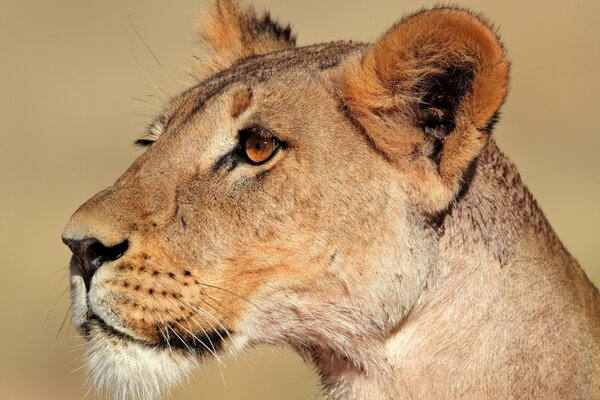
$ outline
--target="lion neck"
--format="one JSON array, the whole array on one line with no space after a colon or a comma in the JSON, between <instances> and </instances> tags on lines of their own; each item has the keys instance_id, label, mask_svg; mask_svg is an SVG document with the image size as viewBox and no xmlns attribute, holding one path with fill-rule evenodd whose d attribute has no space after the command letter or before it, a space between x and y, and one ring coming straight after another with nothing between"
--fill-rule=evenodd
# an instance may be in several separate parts
<instances>
[{"instance_id":1,"label":"lion neck","mask_svg":"<svg viewBox=\"0 0 600 400\"><path fill-rule=\"evenodd\" d=\"M429 277L419 299L408 316L390 333L379 339L361 338L361 359L352 359L352 349L343 355L325 351L309 354L320 374L327 393L331 399L380 399L412 397L434 398L451 394L447 387L461 387L460 380L465 380L464 385L470 385L469 372L473 370L473 376L481 376L481 365L495 366L489 359L490 352L498 354L499 361L504 350L488 346L511 346L505 339L511 334L499 331L517 329L510 323L500 327L496 324L504 318L505 310L519 302L518 298L528 293L527 285L519 286L519 282L541 272L530 266L533 260L551 257L557 260L556 266L574 263L557 238L515 169L492 141L478 161L468 188L446 213L439 228L438 262L428 273ZM519 319L518 310L511 309L511 317Z\"/></svg>"}]
</instances>

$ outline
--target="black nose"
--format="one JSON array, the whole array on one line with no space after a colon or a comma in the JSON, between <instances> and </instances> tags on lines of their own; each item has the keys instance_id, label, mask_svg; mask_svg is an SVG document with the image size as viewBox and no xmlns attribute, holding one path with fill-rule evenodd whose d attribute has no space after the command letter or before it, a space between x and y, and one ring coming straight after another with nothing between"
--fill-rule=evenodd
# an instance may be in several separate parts
<instances>
[{"instance_id":1,"label":"black nose","mask_svg":"<svg viewBox=\"0 0 600 400\"><path fill-rule=\"evenodd\" d=\"M98 240L94 238L88 238L77 240L73 239L63 238L63 241L71 250L80 270L86 286L86 289L89 290L92 278L94 274L104 263L116 260L122 256L127 250L129 245L127 240L124 241L112 247L108 247Z\"/></svg>"}]
</instances>

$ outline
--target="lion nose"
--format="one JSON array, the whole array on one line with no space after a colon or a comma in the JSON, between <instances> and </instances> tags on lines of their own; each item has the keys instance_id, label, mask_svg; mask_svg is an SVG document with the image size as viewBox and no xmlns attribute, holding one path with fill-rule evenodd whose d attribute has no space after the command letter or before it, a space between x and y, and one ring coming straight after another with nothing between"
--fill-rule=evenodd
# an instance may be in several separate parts
<instances>
[{"instance_id":1,"label":"lion nose","mask_svg":"<svg viewBox=\"0 0 600 400\"><path fill-rule=\"evenodd\" d=\"M108 247L104 245L101 241L95 238L71 239L63 237L62 239L72 252L82 276L87 290L89 291L91 280L96 271L105 263L116 260L122 256L127 250L130 243L126 240L114 246Z\"/></svg>"}]
</instances>

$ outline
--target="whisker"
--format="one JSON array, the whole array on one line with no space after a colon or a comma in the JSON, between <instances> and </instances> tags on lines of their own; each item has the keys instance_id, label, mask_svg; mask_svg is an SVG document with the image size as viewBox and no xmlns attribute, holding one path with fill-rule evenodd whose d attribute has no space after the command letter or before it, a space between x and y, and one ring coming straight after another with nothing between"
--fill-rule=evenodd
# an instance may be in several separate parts
<instances>
[{"instance_id":1,"label":"whisker","mask_svg":"<svg viewBox=\"0 0 600 400\"><path fill-rule=\"evenodd\" d=\"M126 104L125 107L136 108L151 110L158 111L158 107L144 104Z\"/></svg>"},{"instance_id":2,"label":"whisker","mask_svg":"<svg viewBox=\"0 0 600 400\"><path fill-rule=\"evenodd\" d=\"M170 329L180 341L181 341L191 354L193 354L193 352L192 350L184 339L179 335L175 329L169 325L167 325L167 329ZM176 321L173 322L177 323Z\"/></svg>"},{"instance_id":3,"label":"whisker","mask_svg":"<svg viewBox=\"0 0 600 400\"><path fill-rule=\"evenodd\" d=\"M73 322L72 318L70 318L68 324L66 336L68 337L70 336L70 332L72 327L72 322Z\"/></svg>"},{"instance_id":4,"label":"whisker","mask_svg":"<svg viewBox=\"0 0 600 400\"><path fill-rule=\"evenodd\" d=\"M83 359L84 361L86 357L86 354L85 353L81 355L69 361L71 362L67 363L70 365L75 363L82 362L82 365L81 365L75 369L70 371L70 373L72 373L76 372L85 367L85 363L83 363Z\"/></svg>"},{"instance_id":5,"label":"whisker","mask_svg":"<svg viewBox=\"0 0 600 400\"><path fill-rule=\"evenodd\" d=\"M182 304L187 307L191 308L194 311L210 325L211 329L213 329L218 335L223 341L224 339L217 328L216 330L215 327L201 314L200 313L200 309L197 308L193 306L186 301L178 298L177 300ZM213 319L226 334L231 340L231 336L228 329L222 324L220 320L213 316L207 311L203 310L204 311Z\"/></svg>"},{"instance_id":6,"label":"whisker","mask_svg":"<svg viewBox=\"0 0 600 400\"><path fill-rule=\"evenodd\" d=\"M65 314L64 318L63 319L59 329L55 338L55 341L59 339L58 338L63 328L71 310L70 307Z\"/></svg>"},{"instance_id":7,"label":"whisker","mask_svg":"<svg viewBox=\"0 0 600 400\"><path fill-rule=\"evenodd\" d=\"M137 57L137 56L133 47L133 43L131 41L130 44L130 48L138 66L142 69L144 73L143 76L149 81L156 91L156 92L160 94L162 98L163 98L166 102L167 98L165 95L159 88L152 79L148 73L147 73Z\"/></svg>"},{"instance_id":8,"label":"whisker","mask_svg":"<svg viewBox=\"0 0 600 400\"><path fill-rule=\"evenodd\" d=\"M170 343L170 338L169 334L168 329L167 330L168 325L159 313L155 313L158 314L162 324L165 329L165 331L166 337L163 333L163 337L166 341L167 346L172 353L172 349ZM159 332L160 330L162 335L162 330L159 329Z\"/></svg>"},{"instance_id":9,"label":"whisker","mask_svg":"<svg viewBox=\"0 0 600 400\"><path fill-rule=\"evenodd\" d=\"M185 330L192 336L194 340L196 340L212 354L218 362L221 365L226 368L226 366L220 357L216 353L216 348L210 339L207 332L199 325L197 324L209 340L212 347L212 349L207 345L200 339L190 330L184 327L176 321L173 321L178 325ZM188 350L192 353L191 349L188 346ZM179 339L183 341L183 339L178 335ZM186 320L186 322L190 320ZM185 340L184 343L185 345Z\"/></svg>"},{"instance_id":10,"label":"whisker","mask_svg":"<svg viewBox=\"0 0 600 400\"><path fill-rule=\"evenodd\" d=\"M148 101L141 98L139 98L135 97L131 92L130 95L131 99L134 99L132 100L143 102L149 105L155 106L153 104Z\"/></svg>"},{"instance_id":11,"label":"whisker","mask_svg":"<svg viewBox=\"0 0 600 400\"><path fill-rule=\"evenodd\" d=\"M64 266L59 266L57 267L48 267L48 269L52 269L51 274L54 275L60 272L68 272L69 270L69 268Z\"/></svg>"},{"instance_id":12,"label":"whisker","mask_svg":"<svg viewBox=\"0 0 600 400\"><path fill-rule=\"evenodd\" d=\"M155 115L153 114L138 112L133 112L133 115L140 117L152 119L156 118L155 117Z\"/></svg>"},{"instance_id":13,"label":"whisker","mask_svg":"<svg viewBox=\"0 0 600 400\"><path fill-rule=\"evenodd\" d=\"M186 305L189 307L206 322L207 322L213 331L215 331L221 340L225 340L221 334L219 330L215 329L214 325L204 317L201 313L202 312L206 313L210 318L218 324L222 331L224 331L227 337L231 340L233 339L229 330L222 323L222 322L211 313L210 310L206 310L202 308L197 308L193 306L186 301L184 305ZM238 366L240 365L237 353L232 353L235 361ZM211 308L213 307L208 303L204 301L204 304ZM184 301L181 298L180 302ZM197 326L199 324L196 322Z\"/></svg>"},{"instance_id":14,"label":"whisker","mask_svg":"<svg viewBox=\"0 0 600 400\"><path fill-rule=\"evenodd\" d=\"M209 342L212 347L212 349L216 349L206 330L199 324L195 321L194 321L196 324L202 331L209 341ZM188 328L189 326L189 320L185 313L182 313L183 318L188 322ZM190 331L187 331L196 339L198 339L200 343L204 345L204 343L200 340ZM220 335L217 330L216 331L212 325L211 324L211 329L216 332L220 337ZM173 304L175 309L177 310L178 306L177 304ZM170 303L173 303L172 299ZM207 350L209 350L210 351L211 350L207 348ZM221 339L223 339L222 336Z\"/></svg>"},{"instance_id":15,"label":"whisker","mask_svg":"<svg viewBox=\"0 0 600 400\"><path fill-rule=\"evenodd\" d=\"M131 26L138 37L142 42L145 46L148 51L152 56L159 67L163 75L166 79L169 85L172 87L173 85L168 76L165 72L163 67L158 58L136 27L130 14L128 17Z\"/></svg>"},{"instance_id":16,"label":"whisker","mask_svg":"<svg viewBox=\"0 0 600 400\"><path fill-rule=\"evenodd\" d=\"M58 297L54 303L50 308L47 314L45 321L48 321L52 313L62 298L69 289L68 285L61 293Z\"/></svg>"},{"instance_id":17,"label":"whisker","mask_svg":"<svg viewBox=\"0 0 600 400\"><path fill-rule=\"evenodd\" d=\"M62 271L56 271L52 274L55 274L59 272L64 272L64 274L56 283L53 288L53 291L57 289L60 284L70 275L68 271L64 271L64 270Z\"/></svg>"},{"instance_id":18,"label":"whisker","mask_svg":"<svg viewBox=\"0 0 600 400\"><path fill-rule=\"evenodd\" d=\"M159 326L157 323L158 332L159 332L161 336L163 341L167 344L169 351L173 351L170 345L170 337L166 328L164 333L162 328L167 326L167 325L161 314L155 310L151 313L154 317L158 317L154 319L159 320L160 324ZM159 304L157 303L155 302L155 304ZM166 331L166 336L165 334Z\"/></svg>"},{"instance_id":19,"label":"whisker","mask_svg":"<svg viewBox=\"0 0 600 400\"><path fill-rule=\"evenodd\" d=\"M217 324L230 340L234 340L233 339L230 332L223 324L220 319L216 318L211 311L212 310L201 308L197 308L186 301L182 298L177 298L178 301L185 306L190 308L207 323L208 323L212 330L215 331L221 340L225 340L221 334L220 330L216 329L214 325L209 321L207 319L202 313L204 313L213 320ZM234 352L233 355L235 361L238 366L240 365L238 354ZM213 306L209 303L202 299L199 299L207 306L215 311ZM207 296L211 298L216 301L219 301L212 296L205 294ZM195 320L194 322L202 329L202 328Z\"/></svg>"},{"instance_id":20,"label":"whisker","mask_svg":"<svg viewBox=\"0 0 600 400\"><path fill-rule=\"evenodd\" d=\"M176 321L174 322L185 330L196 340L206 348L213 356L218 362L218 366L222 382L225 388L227 387L223 371L221 367L226 368L226 366L219 356L217 355L216 348L213 343L205 329L195 321L197 326L201 329L204 334L208 339L212 349L208 346L201 340L194 335L191 330L184 327ZM189 328L189 319L184 314L184 318ZM184 340L180 338L180 340Z\"/></svg>"},{"instance_id":21,"label":"whisker","mask_svg":"<svg viewBox=\"0 0 600 400\"><path fill-rule=\"evenodd\" d=\"M92 385L90 384L89 383L89 387L88 389L81 399L79 400L84 400L90 393L92 389Z\"/></svg>"},{"instance_id":22,"label":"whisker","mask_svg":"<svg viewBox=\"0 0 600 400\"><path fill-rule=\"evenodd\" d=\"M267 318L273 322L277 322L276 321L271 315L254 303L249 300L245 297L240 295L233 292L229 292L229 293L254 306L259 311ZM220 300L209 294L204 294L207 298L211 299L220 304ZM216 310L215 306L209 303L208 301L204 300L204 304L210 307L214 310L216 311ZM224 290L227 290L219 287L215 287Z\"/></svg>"},{"instance_id":23,"label":"whisker","mask_svg":"<svg viewBox=\"0 0 600 400\"><path fill-rule=\"evenodd\" d=\"M65 350L64 353L66 354L70 354L82 351L83 350L85 350L81 348L77 348L75 349Z\"/></svg>"},{"instance_id":24,"label":"whisker","mask_svg":"<svg viewBox=\"0 0 600 400\"><path fill-rule=\"evenodd\" d=\"M237 297L245 301L255 307L266 315L269 315L263 309L245 297L230 290L214 285L206 283L201 281L195 277L198 283L199 284L208 287L224 291L225 292Z\"/></svg>"},{"instance_id":25,"label":"whisker","mask_svg":"<svg viewBox=\"0 0 600 400\"><path fill-rule=\"evenodd\" d=\"M153 314L151 315L158 316L157 320L158 318L163 327L167 325L165 321L160 313L156 311L160 305L161 304L154 300L152 300L152 302L156 307L152 313ZM159 331L163 340L167 345L169 351L173 351L170 345L170 338L166 329L166 336L160 326L158 326L158 333Z\"/></svg>"}]
</instances>

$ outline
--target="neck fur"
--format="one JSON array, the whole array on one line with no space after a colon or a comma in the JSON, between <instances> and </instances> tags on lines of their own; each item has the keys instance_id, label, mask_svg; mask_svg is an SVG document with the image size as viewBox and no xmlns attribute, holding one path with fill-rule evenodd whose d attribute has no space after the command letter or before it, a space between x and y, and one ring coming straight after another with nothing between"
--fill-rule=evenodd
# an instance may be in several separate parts
<instances>
[{"instance_id":1,"label":"neck fur","mask_svg":"<svg viewBox=\"0 0 600 400\"><path fill-rule=\"evenodd\" d=\"M548 251L556 255L557 265L577 265L560 243L531 195L523 184L515 168L492 141L478 161L467 189L446 213L439 228L438 261L428 274L427 283L412 311L388 336L377 338L364 338L361 344L364 359L356 360L320 349L307 355L316 366L329 397L333 399L358 399L441 398L467 392L475 377L486 376L486 367L493 376L496 365L514 356L502 348L510 345L514 337L507 331L515 328L506 315L507 308L519 301L519 296L527 295L529 289L518 285L522 276L529 275L523 282L530 282L540 271L527 270L530 260L547 256ZM495 359L490 359L490 352L499 354ZM519 318L518 312L512 312L511 318ZM497 329L505 321L505 330Z\"/></svg>"}]
</instances>

